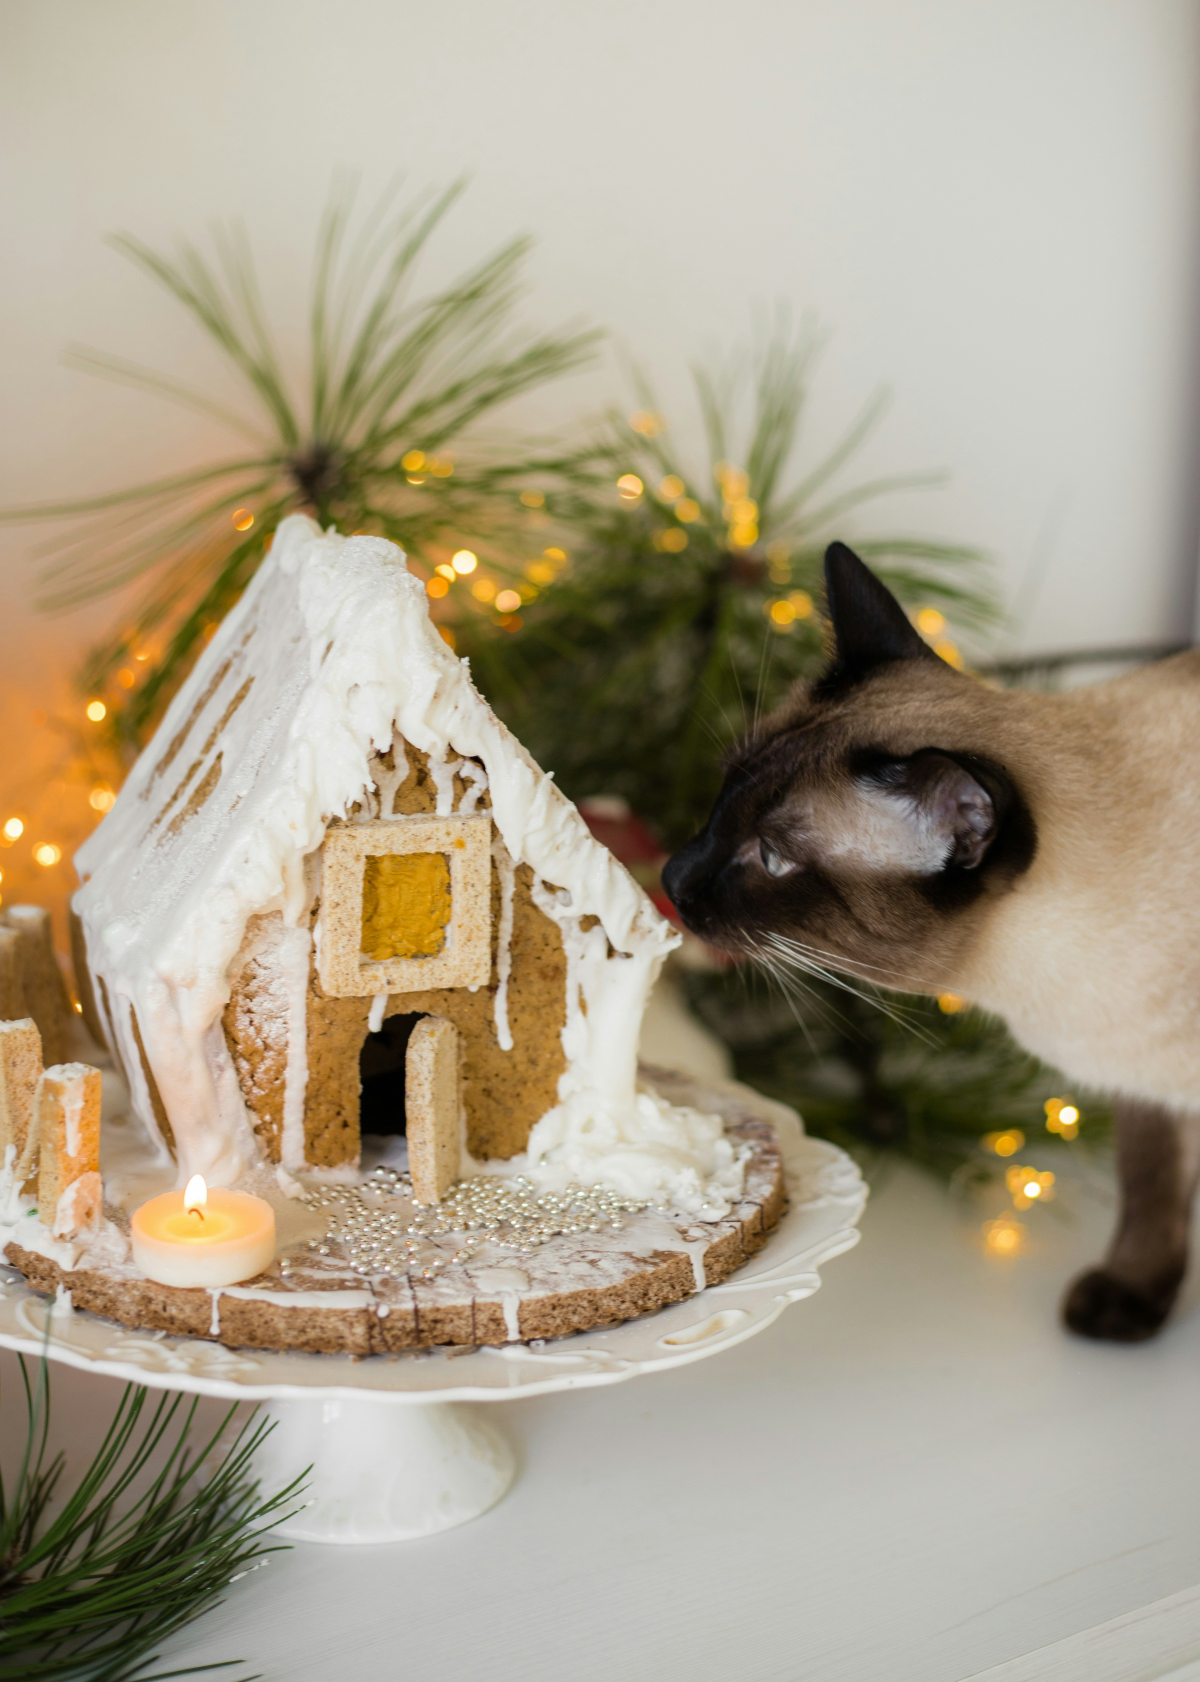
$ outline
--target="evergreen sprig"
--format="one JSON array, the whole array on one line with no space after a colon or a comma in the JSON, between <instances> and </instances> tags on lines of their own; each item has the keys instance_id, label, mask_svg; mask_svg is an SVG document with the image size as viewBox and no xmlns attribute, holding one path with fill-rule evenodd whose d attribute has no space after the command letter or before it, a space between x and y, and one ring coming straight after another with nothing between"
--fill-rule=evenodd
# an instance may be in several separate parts
<instances>
[{"instance_id":1,"label":"evergreen sprig","mask_svg":"<svg viewBox=\"0 0 1200 1682\"><path fill-rule=\"evenodd\" d=\"M224 460L106 495L5 510L4 520L68 521L68 529L47 546L42 606L62 610L142 580L142 593L122 630L96 647L82 675L88 693L101 693L124 666L140 679L132 693L109 695L110 728L129 756L139 747L203 642L252 578L282 517L300 508L346 532L373 531L395 540L418 565L431 569L463 542L499 561L518 553L522 509L512 485L535 473L552 477L570 466L550 450L489 440L481 428L503 404L585 363L600 334L573 328L533 335L513 326L530 241L514 238L443 289L414 297L416 269L433 235L464 189L460 183L398 205L394 188L356 225L353 186L337 185L319 226L309 309L309 369L305 383L284 374L247 236L237 225L217 228L212 257L188 241L164 255L128 233L113 237L111 245L172 295L203 329L243 385L248 410L232 409L173 377L98 351L75 350L73 365L183 405L230 428L249 446Z\"/></svg>"},{"instance_id":2,"label":"evergreen sprig","mask_svg":"<svg viewBox=\"0 0 1200 1682\"><path fill-rule=\"evenodd\" d=\"M43 1358L33 1376L21 1358L26 1420L25 1444L15 1479L8 1488L0 1478L0 1672L8 1682L42 1682L69 1677L94 1682L128 1682L155 1661L159 1644L218 1603L227 1585L280 1550L264 1540L298 1496L303 1477L276 1494L263 1498L252 1472L253 1455L271 1426L247 1421L226 1450L221 1445L237 1407L194 1449L192 1438L198 1400L127 1386L99 1449L70 1492L63 1494L64 1455L47 1458L50 1404L48 1363ZM143 1682L229 1667L239 1660L157 1673Z\"/></svg>"},{"instance_id":3,"label":"evergreen sprig","mask_svg":"<svg viewBox=\"0 0 1200 1682\"><path fill-rule=\"evenodd\" d=\"M798 438L820 340L812 328L781 315L764 326L752 351L693 374L709 455L702 467L689 466L644 381L633 417L612 414L597 440L573 459L570 477L528 487L540 504L526 539L533 549L520 576L507 576L522 604L518 612L497 614L494 588L483 607L475 599L482 582L473 575L452 586L454 632L485 695L572 798L604 793L624 796L670 848L685 840L702 820L719 786L722 754L756 714L770 710L798 677L814 675L825 661L825 627L819 612L822 556L833 535L850 536L854 514L887 495L941 482L941 474L910 474L846 483L846 470L882 418L885 395L874 396L842 438L812 464L798 464ZM981 632L998 614L979 550L906 535L858 537L855 545L908 604L936 605L962 632Z\"/></svg>"}]
</instances>

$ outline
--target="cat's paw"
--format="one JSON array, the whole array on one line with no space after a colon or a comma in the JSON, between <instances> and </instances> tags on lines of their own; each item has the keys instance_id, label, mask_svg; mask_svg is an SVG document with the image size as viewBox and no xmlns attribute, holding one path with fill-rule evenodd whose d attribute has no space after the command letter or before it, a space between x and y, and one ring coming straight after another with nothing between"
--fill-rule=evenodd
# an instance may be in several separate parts
<instances>
[{"instance_id":1,"label":"cat's paw","mask_svg":"<svg viewBox=\"0 0 1200 1682\"><path fill-rule=\"evenodd\" d=\"M1098 1267L1083 1274L1071 1284L1063 1303L1063 1317L1068 1328L1079 1335L1095 1339L1138 1343L1154 1336L1165 1321L1175 1297L1182 1272L1149 1288L1137 1288Z\"/></svg>"}]
</instances>

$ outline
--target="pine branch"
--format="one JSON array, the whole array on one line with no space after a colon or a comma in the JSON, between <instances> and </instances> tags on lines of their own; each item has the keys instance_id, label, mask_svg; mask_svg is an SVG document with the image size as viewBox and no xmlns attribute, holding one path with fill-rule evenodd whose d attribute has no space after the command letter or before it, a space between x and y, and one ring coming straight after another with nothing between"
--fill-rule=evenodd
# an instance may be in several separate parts
<instances>
[{"instance_id":1,"label":"pine branch","mask_svg":"<svg viewBox=\"0 0 1200 1682\"><path fill-rule=\"evenodd\" d=\"M220 1446L237 1410L233 1407L207 1439L192 1444L197 1402L131 1385L124 1392L97 1453L55 1511L50 1506L67 1470L61 1454L46 1462L50 1401L48 1361L42 1357L33 1383L23 1357L19 1366L25 1391L26 1441L16 1478L8 1491L0 1479L0 1670L10 1682L71 1677L96 1682L130 1682L155 1661L160 1643L218 1603L227 1583L265 1563L280 1547L265 1543L271 1529L293 1510L303 1478L273 1496L262 1498L253 1475L253 1457L270 1426L244 1423L229 1449ZM236 1660L157 1673L162 1678L225 1668Z\"/></svg>"},{"instance_id":2,"label":"pine branch","mask_svg":"<svg viewBox=\"0 0 1200 1682\"><path fill-rule=\"evenodd\" d=\"M461 181L396 207L397 186L390 187L354 229L355 185L338 180L317 230L309 316L311 363L302 401L293 394L279 361L248 238L238 224L216 228L212 258L185 240L169 256L124 233L109 243L179 302L236 372L261 422L169 375L96 351L73 352L74 365L216 418L255 444L253 453L112 493L0 511L0 520L63 521L67 529L46 550L40 606L58 612L141 581L143 590L121 628L94 649L84 669L89 686L111 678L137 649L136 690L106 689L111 745L137 744L189 669L206 622L228 609L252 576L280 519L299 509L348 531L376 531L399 537L416 566L430 571L463 546L486 552L508 570L521 566L527 521L512 484L530 472L564 483L577 469L573 454L489 442L482 428L510 401L581 366L594 354L599 334L576 329L531 336L513 326L529 241L512 239L446 288L415 302L408 294L429 242L464 189Z\"/></svg>"},{"instance_id":3,"label":"pine branch","mask_svg":"<svg viewBox=\"0 0 1200 1682\"><path fill-rule=\"evenodd\" d=\"M819 337L810 323L794 328L782 314L761 330L754 351L695 371L696 396L711 457L699 470L684 462L643 378L636 377L640 431L614 413L559 484L546 484L543 519L552 542L511 581L522 602L515 614L497 614L494 597L477 606L478 576L450 586L451 619L459 650L470 657L477 679L519 737L575 798L599 792L623 794L671 848L692 833L717 793L722 753L742 731L750 707L769 712L797 678L815 675L825 660L820 614L823 548L834 534L848 535L849 512L887 495L937 483L940 475L895 475L856 484L838 482L882 415L883 399L877 396L815 467L797 469L798 443ZM997 611L977 550L906 536L872 538L859 546L912 607L938 605L963 632L981 632L996 621ZM624 474L642 489L621 499L616 487ZM496 589L508 581L492 567Z\"/></svg>"}]
</instances>

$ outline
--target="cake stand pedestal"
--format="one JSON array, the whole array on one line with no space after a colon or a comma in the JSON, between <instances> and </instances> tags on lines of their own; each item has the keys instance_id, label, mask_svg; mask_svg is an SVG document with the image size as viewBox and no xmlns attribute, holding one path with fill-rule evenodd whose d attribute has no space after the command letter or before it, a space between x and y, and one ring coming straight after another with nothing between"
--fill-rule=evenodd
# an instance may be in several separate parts
<instances>
[{"instance_id":1,"label":"cake stand pedestal","mask_svg":"<svg viewBox=\"0 0 1200 1682\"><path fill-rule=\"evenodd\" d=\"M695 1095L730 1100L774 1125L782 1150L790 1206L764 1248L729 1279L650 1316L544 1343L370 1358L233 1350L214 1342L135 1332L32 1292L15 1270L0 1267L0 1346L144 1385L248 1403L265 1403L275 1427L255 1462L265 1490L284 1486L308 1466L308 1506L278 1528L289 1539L334 1543L375 1543L427 1536L479 1516L500 1500L515 1476L514 1454L478 1404L615 1383L714 1355L766 1329L788 1305L811 1296L820 1285L819 1268L856 1244L866 1190L855 1163L833 1145L806 1137L794 1112L734 1083L705 1081Z\"/></svg>"},{"instance_id":2,"label":"cake stand pedestal","mask_svg":"<svg viewBox=\"0 0 1200 1682\"><path fill-rule=\"evenodd\" d=\"M415 1407L396 1407L374 1399L335 1397L324 1400L271 1400L263 1411L273 1428L255 1458L263 1488L284 1487L300 1467L310 1466L306 1490L307 1506L276 1528L285 1539L334 1543L378 1543L413 1539L451 1528L483 1514L500 1500L513 1480L517 1466L510 1444L478 1408L439 1401Z\"/></svg>"}]
</instances>

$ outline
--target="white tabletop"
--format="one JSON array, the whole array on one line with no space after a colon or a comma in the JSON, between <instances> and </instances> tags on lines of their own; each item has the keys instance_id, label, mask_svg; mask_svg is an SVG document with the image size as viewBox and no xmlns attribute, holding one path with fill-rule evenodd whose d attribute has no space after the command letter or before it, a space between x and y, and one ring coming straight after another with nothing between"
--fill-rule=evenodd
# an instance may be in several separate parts
<instances>
[{"instance_id":1,"label":"white tabletop","mask_svg":"<svg viewBox=\"0 0 1200 1682\"><path fill-rule=\"evenodd\" d=\"M977 1247L979 1213L968 1214L915 1172L895 1169L875 1192L859 1249L827 1265L822 1289L749 1343L703 1363L607 1389L497 1405L494 1414L518 1445L522 1470L514 1491L481 1521L427 1540L374 1549L300 1546L231 1589L226 1604L166 1650L178 1665L239 1656L266 1677L308 1682L444 1679L448 1682L675 1682L793 1682L960 1682L999 1665L995 1682L1200 1675L1187 1662L1200 1652L1200 1581L1199 1318L1195 1287L1164 1337L1147 1347L1114 1349L1071 1340L1058 1328L1055 1303L1066 1278L1101 1249L1110 1213L1084 1198L1069 1224L1040 1209L1028 1218L1039 1245L1013 1262L995 1262ZM56 1368L56 1436L82 1446L95 1435L117 1382ZM1136 1670L1121 1643L1136 1642Z\"/></svg>"}]
</instances>

